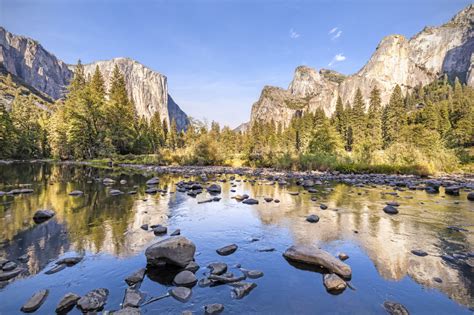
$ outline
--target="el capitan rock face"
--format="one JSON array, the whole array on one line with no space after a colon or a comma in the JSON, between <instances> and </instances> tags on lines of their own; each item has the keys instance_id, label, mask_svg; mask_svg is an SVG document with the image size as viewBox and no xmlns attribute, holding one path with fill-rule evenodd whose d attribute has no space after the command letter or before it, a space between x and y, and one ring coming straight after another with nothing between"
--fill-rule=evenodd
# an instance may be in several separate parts
<instances>
[{"instance_id":1,"label":"el capitan rock face","mask_svg":"<svg viewBox=\"0 0 474 315\"><path fill-rule=\"evenodd\" d=\"M258 101L252 105L250 124L256 121L282 123L285 127L294 115L306 111L314 112L318 108L323 109L327 115L331 115L334 110L339 95L344 103L352 102L358 87L361 91L368 107L369 92L376 86L380 89L383 104L387 103L394 88L398 83L404 92L412 90L415 86L428 84L445 73L453 80L456 76L463 82L474 87L474 5L470 5L459 13L449 22L439 27L427 27L409 40L401 35L389 35L382 40L365 66L356 73L346 77L334 71L323 69L318 72L314 69L305 66L301 66L296 68L294 77L287 90L275 87L265 86Z\"/></svg>"},{"instance_id":2,"label":"el capitan rock face","mask_svg":"<svg viewBox=\"0 0 474 315\"><path fill-rule=\"evenodd\" d=\"M37 41L21 36L15 35L0 27L0 63L10 73L32 87L56 100L64 97L67 92L66 88L73 76L73 66L68 65L43 48ZM138 62L128 58L115 58L107 61L100 61L84 65L86 74L92 74L98 65L107 83L116 64L124 75L128 93L133 98L138 115L150 118L155 112L159 112L161 117L169 123L175 118L178 129L184 129L188 123L187 116L172 99L168 92L167 77L146 67Z\"/></svg>"}]
</instances>

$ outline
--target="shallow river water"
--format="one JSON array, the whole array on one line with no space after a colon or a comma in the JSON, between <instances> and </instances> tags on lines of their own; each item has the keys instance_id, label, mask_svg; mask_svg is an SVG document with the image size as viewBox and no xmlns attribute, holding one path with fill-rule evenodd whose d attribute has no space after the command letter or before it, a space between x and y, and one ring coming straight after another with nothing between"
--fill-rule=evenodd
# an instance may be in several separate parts
<instances>
[{"instance_id":1,"label":"shallow river water","mask_svg":"<svg viewBox=\"0 0 474 315\"><path fill-rule=\"evenodd\" d=\"M145 181L155 175L134 173L130 171L98 169L87 166L43 164L0 164L0 192L22 187L32 187L34 193L11 196L0 196L0 257L16 262L27 270L21 275L0 285L0 314L21 314L20 307L38 290L49 289L49 295L36 314L53 314L59 300L69 291L82 295L93 289L105 287L110 291L105 310L119 310L127 285L123 280L133 272L146 266L144 249L162 238L140 228L144 224L161 224L168 227L168 234L179 227L182 235L193 241L197 248L196 261L201 267L196 274L199 280L209 270L205 267L212 262L226 262L233 273L239 272L234 266L241 263L242 268L262 270L264 277L253 280L258 286L242 300L233 299L229 285L202 288L196 285L188 302L182 303L169 297L140 308L143 314L179 314L186 309L201 315L205 304L222 303L225 307L224 314L387 314L382 305L387 300L400 302L413 314L471 314L474 306L474 274L472 254L474 250L474 203L467 200L465 190L460 196L434 195L418 190L398 191L398 196L387 194L394 188L382 186L355 187L342 184L328 183L316 187L318 192L310 195L294 183L284 187L261 180L251 183L238 176L232 181L228 175L219 176L228 180L224 183L212 181L222 186L222 201L197 204L210 196L205 192L194 198L176 191L176 183L185 178L175 175L161 175L159 187L168 191L162 194L147 195ZM281 254L292 244L318 246L335 255L342 251L351 257L345 261L352 269L351 287L337 295L329 294L323 286L323 274L289 263ZM171 287L172 274L146 275L140 289L149 298L165 294ZM78 254L86 256L80 263L52 275L45 274L57 259ZM57 213L50 221L36 225L31 218L38 209L52 209ZM238 251L224 258L216 253L216 249L232 243L238 244ZM398 215L391 216L381 211L388 200L400 203ZM258 205L247 205L230 198L237 194L246 194L260 201ZM305 219L308 214L317 214L320 218L319 223L309 224ZM109 188L96 178L114 178L117 182ZM415 249L425 250L429 255L420 258L410 252ZM461 254L463 258L449 261L440 256ZM123 190L124 195L110 196L110 188ZM74 190L83 190L84 196L74 197L67 194ZM265 202L263 197L278 198L281 203ZM18 257L29 254L28 262L20 263ZM289 195L290 191L300 191L299 196ZM325 211L320 208L321 202L329 206ZM138 190L136 195L126 194L131 190ZM70 314L80 314L79 309L73 309ZM456 231L448 226L463 227ZM260 251L271 248L275 251Z\"/></svg>"}]
</instances>

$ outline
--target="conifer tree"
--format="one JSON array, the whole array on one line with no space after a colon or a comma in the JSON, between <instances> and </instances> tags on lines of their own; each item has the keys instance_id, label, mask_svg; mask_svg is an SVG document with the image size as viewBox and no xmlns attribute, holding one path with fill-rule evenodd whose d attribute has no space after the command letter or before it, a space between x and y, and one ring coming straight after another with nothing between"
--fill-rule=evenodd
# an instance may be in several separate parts
<instances>
[{"instance_id":1,"label":"conifer tree","mask_svg":"<svg viewBox=\"0 0 474 315\"><path fill-rule=\"evenodd\" d=\"M382 132L382 112L380 92L378 88L374 87L371 92L370 97L370 101L368 113L368 120L367 125L368 133L368 137L374 149L381 149L383 143Z\"/></svg>"},{"instance_id":2,"label":"conifer tree","mask_svg":"<svg viewBox=\"0 0 474 315\"><path fill-rule=\"evenodd\" d=\"M398 136L401 130L406 124L406 112L404 104L404 101L401 89L399 85L396 85L392 94L389 102L384 110L383 121L384 147L386 147L392 143L398 140Z\"/></svg>"},{"instance_id":3,"label":"conifer tree","mask_svg":"<svg viewBox=\"0 0 474 315\"><path fill-rule=\"evenodd\" d=\"M15 134L12 121L9 113L3 104L0 104L0 158L8 158L12 157L15 151L15 144L16 140L15 138Z\"/></svg>"}]
</instances>

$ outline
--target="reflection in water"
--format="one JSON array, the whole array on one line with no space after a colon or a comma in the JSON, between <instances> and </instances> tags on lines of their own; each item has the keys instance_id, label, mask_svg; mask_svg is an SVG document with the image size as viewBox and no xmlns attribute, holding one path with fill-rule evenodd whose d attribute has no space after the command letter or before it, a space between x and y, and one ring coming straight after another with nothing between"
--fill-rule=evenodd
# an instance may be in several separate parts
<instances>
[{"instance_id":1,"label":"reflection in water","mask_svg":"<svg viewBox=\"0 0 474 315\"><path fill-rule=\"evenodd\" d=\"M383 193L393 191L386 187L368 188L357 188L344 185L319 186L317 193L310 195L297 186L281 187L262 180L255 183L240 182L237 193L247 193L253 197L261 200L260 204L249 208L264 226L276 227L289 231L294 243L310 245L316 244L322 247L337 241L347 241L359 246L373 262L381 277L387 280L401 281L407 275L421 285L437 289L461 304L472 307L474 294L474 274L472 268L465 263L467 257L451 263L440 256L474 253L474 211L466 199L428 195L421 191L403 191L396 197ZM0 257L14 259L24 254L29 254L28 271L32 274L38 273L51 261L69 251L110 254L119 257L129 257L138 254L155 239L154 234L140 229L143 224L157 224L168 225L169 217L184 215L179 206L191 198L182 193L175 193L175 184L183 178L175 176L162 176L160 186L166 193L151 196L144 194L146 178L138 174L129 174L82 166L42 164L24 164L17 166L0 166L0 190L7 191L24 184L31 184L34 191L32 195L8 196L0 197L0 238L1 242ZM31 219L37 209L54 209L56 217L45 224L35 225ZM395 216L386 215L382 210L385 202L395 200L400 203L400 214ZM110 188L103 185L100 179L107 176L118 180L111 188L122 190L125 194L118 196L110 196L108 192ZM230 182L223 183L223 206L235 205L236 201L230 199ZM313 213L318 214L321 218L318 224L307 224L305 216ZM414 249L422 249L430 254L425 257L418 257L409 252ZM160 274L148 276L161 283L169 283L168 279ZM262 197L280 198L281 204L263 202ZM84 190L84 196L74 197L67 195L73 190ZM447 226L464 226L468 231L447 230ZM287 192L299 190L301 195L293 196ZM319 209L320 202L329 206L327 210ZM138 195L126 195L130 190L138 190ZM186 216L192 217L191 209L186 208ZM443 279L442 283L435 282L434 277ZM125 179L128 183L120 184L119 179ZM318 201L310 201L313 195Z\"/></svg>"}]
</instances>

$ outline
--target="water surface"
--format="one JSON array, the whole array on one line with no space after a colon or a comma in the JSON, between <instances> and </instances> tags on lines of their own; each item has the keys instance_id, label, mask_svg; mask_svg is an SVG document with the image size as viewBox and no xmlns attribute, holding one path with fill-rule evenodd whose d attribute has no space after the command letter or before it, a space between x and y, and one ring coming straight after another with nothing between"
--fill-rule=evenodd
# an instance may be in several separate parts
<instances>
[{"instance_id":1,"label":"water surface","mask_svg":"<svg viewBox=\"0 0 474 315\"><path fill-rule=\"evenodd\" d=\"M385 193L394 191L392 187L356 187L333 183L317 186L318 193L311 195L295 184L283 187L261 180L252 183L239 176L233 182L228 174L217 178L228 180L222 186L221 202L197 204L210 196L205 193L193 198L176 191L176 182L188 179L175 175L162 175L159 187L168 193L153 195L145 194L145 181L154 174L139 174L124 170L109 170L83 166L44 164L0 164L0 192L27 186L35 189L33 194L0 197L0 257L15 261L21 255L28 254L31 259L24 265L27 271L12 281L0 285L0 314L16 314L24 302L36 291L46 288L50 290L49 297L36 314L51 314L64 294L72 292L82 295L95 288L104 287L110 290L106 310L118 310L127 286L123 279L146 264L144 249L161 238L139 227L144 224L163 224L170 232L177 228L197 245L196 261L202 268L195 274L201 279L209 262L223 261L231 267L240 263L243 268L263 270L265 276L253 281L259 286L242 300L231 299L231 287L225 285L209 288L194 287L191 301L184 303L168 298L143 307L142 314L178 314L185 309L201 314L205 304L223 303L227 314L344 314L384 314L383 301L390 300L402 303L412 314L470 314L474 303L474 275L471 258L449 262L440 255L474 254L474 203L467 201L465 190L460 196L430 195L418 190L398 191L398 197ZM353 268L352 286L339 295L328 294L323 286L321 273L289 264L281 255L292 244L320 246L335 255L339 252L346 252L350 257L346 262ZM159 296L169 291L171 275L148 275L140 288L149 297ZM84 253L85 258L81 263L51 275L44 274L58 258ZM52 209L57 213L53 220L37 225L31 219L37 209ZM137 190L139 194L111 196L108 188L98 178L110 177L118 181L110 188L124 191ZM261 204L250 206L237 202L232 196L245 193L259 200ZM389 216L382 211L386 201L400 202L399 215ZM233 242L240 247L233 255L220 257L215 250ZM308 214L317 214L321 219L313 225L304 220ZM421 258L410 253L414 249L424 249L429 255ZM67 195L73 190L84 190L84 196L74 197ZM279 198L281 203L266 203L262 197ZM463 227L466 231L451 230L449 226ZM290 195L288 191L301 191L299 196ZM329 206L327 210L320 209L320 202ZM260 252L265 248L275 248L273 252ZM442 283L435 282L434 277L442 278ZM80 314L75 308L70 314ZM239 270L230 268L237 275Z\"/></svg>"}]
</instances>

